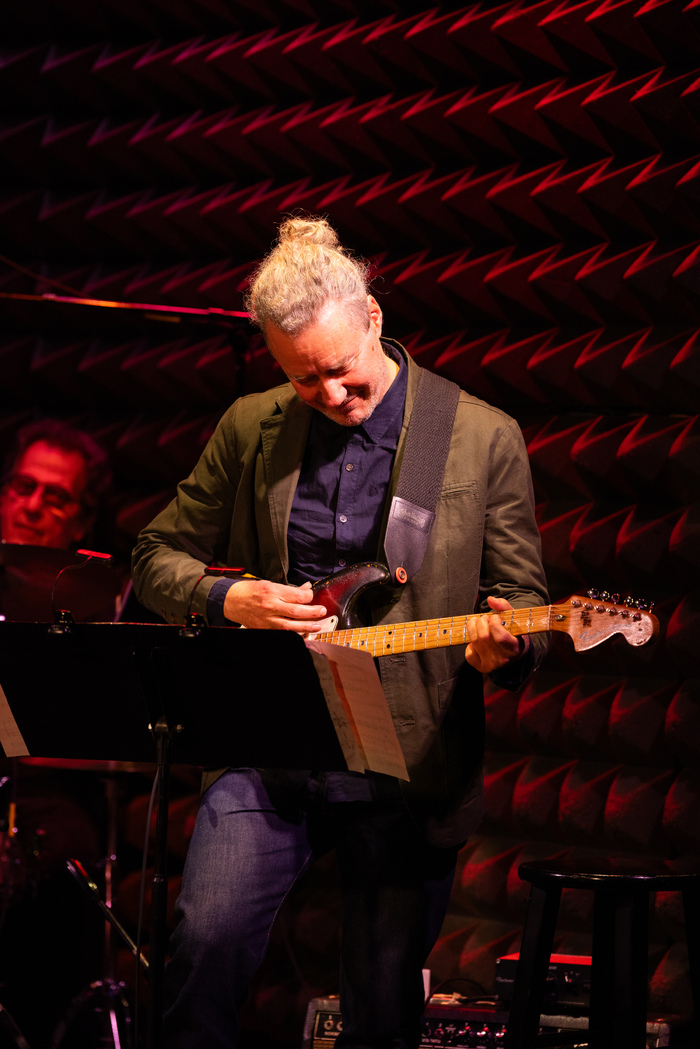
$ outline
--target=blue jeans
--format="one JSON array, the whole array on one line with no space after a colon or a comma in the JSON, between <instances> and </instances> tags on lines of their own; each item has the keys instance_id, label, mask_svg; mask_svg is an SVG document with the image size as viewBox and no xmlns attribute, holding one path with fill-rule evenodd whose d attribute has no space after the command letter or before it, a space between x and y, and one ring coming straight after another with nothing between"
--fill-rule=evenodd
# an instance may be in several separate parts
<instances>
[{"instance_id":1,"label":"blue jeans","mask_svg":"<svg viewBox=\"0 0 700 1049\"><path fill-rule=\"evenodd\" d=\"M246 997L250 981L264 958L273 921L288 891L310 863L330 849L336 848L343 896L343 926L340 993L344 1029L337 1042L338 1049L414 1049L420 1042L423 1006L422 967L440 931L448 903L458 850L431 847L416 830L402 800L327 802L321 776L298 786L281 787L250 768L226 772L204 794L187 858L166 976L166 1008L163 1031L163 1049L234 1049L240 1029L236 1013Z\"/></svg>"}]
</instances>

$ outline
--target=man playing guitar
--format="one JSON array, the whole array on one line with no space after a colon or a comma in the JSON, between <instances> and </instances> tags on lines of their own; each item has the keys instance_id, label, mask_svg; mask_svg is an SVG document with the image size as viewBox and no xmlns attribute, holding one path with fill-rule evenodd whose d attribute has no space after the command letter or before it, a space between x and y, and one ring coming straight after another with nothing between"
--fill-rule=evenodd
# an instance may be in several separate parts
<instances>
[{"instance_id":1,"label":"man playing guitar","mask_svg":"<svg viewBox=\"0 0 700 1049\"><path fill-rule=\"evenodd\" d=\"M332 847L337 851L344 907L340 990L343 1025L337 1049L413 1049L420 1044L423 1003L421 968L441 929L459 849L482 815L483 674L505 687L519 689L544 655L546 634L511 634L502 613L548 603L526 451L518 426L504 413L461 391L435 515L422 565L406 583L381 587L370 617L374 623L399 623L474 612L468 643L389 655L379 661L382 683L409 773L408 784L384 775L314 770L291 770L231 769L206 771L202 802L186 865L166 979L164 1043L170 1049L232 1049L239 1036L237 1010L264 955L272 922L287 892L306 866ZM132 568L138 599L173 623L190 611L202 613L210 624L313 633L328 614L311 583L354 564L386 561L383 544L421 371L402 347L382 337L382 313L367 284L367 266L343 248L325 219L289 218L252 279L247 306L288 382L273 390L240 398L227 411L190 476L179 485L176 499L140 534ZM210 565L244 565L247 576L236 581L203 574Z\"/></svg>"}]
</instances>

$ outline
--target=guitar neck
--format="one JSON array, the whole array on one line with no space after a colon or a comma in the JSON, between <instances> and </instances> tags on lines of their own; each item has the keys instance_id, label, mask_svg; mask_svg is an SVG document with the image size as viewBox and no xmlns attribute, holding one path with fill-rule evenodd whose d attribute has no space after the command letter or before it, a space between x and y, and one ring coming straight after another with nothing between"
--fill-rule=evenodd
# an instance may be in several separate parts
<instances>
[{"instance_id":1,"label":"guitar neck","mask_svg":"<svg viewBox=\"0 0 700 1049\"><path fill-rule=\"evenodd\" d=\"M327 642L366 651L375 657L463 644L467 644L476 637L475 624L481 615L471 614L466 616L444 617L423 621L400 623L390 623L374 626L319 633L315 640ZM553 629L565 629L556 618L558 610L556 606L549 605L522 609L513 609L501 615L501 620L513 636L547 631Z\"/></svg>"}]
</instances>

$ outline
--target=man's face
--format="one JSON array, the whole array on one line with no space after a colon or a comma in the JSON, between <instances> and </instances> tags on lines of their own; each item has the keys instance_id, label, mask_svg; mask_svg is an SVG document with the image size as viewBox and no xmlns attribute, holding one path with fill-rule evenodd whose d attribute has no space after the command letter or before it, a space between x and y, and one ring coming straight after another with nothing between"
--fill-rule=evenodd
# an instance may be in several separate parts
<instances>
[{"instance_id":1,"label":"man's face","mask_svg":"<svg viewBox=\"0 0 700 1049\"><path fill-rule=\"evenodd\" d=\"M268 348L302 399L340 425L355 426L367 420L390 386L396 374L396 365L384 354L380 342L382 315L376 300L368 296L370 325L367 331L357 326L339 305L331 304L324 309L313 326L294 338L269 323L265 332Z\"/></svg>"},{"instance_id":2,"label":"man's face","mask_svg":"<svg viewBox=\"0 0 700 1049\"><path fill-rule=\"evenodd\" d=\"M0 538L9 543L66 548L81 539L85 530L83 516L82 500L87 482L86 466L82 455L76 451L67 451L50 445L44 441L36 441L22 454L15 464L11 475L0 494Z\"/></svg>"}]
</instances>

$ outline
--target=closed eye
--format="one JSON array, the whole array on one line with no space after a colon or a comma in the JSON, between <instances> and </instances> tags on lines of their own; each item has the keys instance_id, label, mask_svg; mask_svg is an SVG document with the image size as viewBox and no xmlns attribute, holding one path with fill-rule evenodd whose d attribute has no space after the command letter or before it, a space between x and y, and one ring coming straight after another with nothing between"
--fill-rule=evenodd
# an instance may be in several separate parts
<instances>
[{"instance_id":1,"label":"closed eye","mask_svg":"<svg viewBox=\"0 0 700 1049\"><path fill-rule=\"evenodd\" d=\"M341 378L347 374L352 370L361 354L363 350L360 350L348 361L342 363L333 368L329 368L323 372L323 377L332 379ZM319 381L319 376L315 374L300 376L288 375L288 378L296 384L303 386L311 386Z\"/></svg>"},{"instance_id":2,"label":"closed eye","mask_svg":"<svg viewBox=\"0 0 700 1049\"><path fill-rule=\"evenodd\" d=\"M324 377L330 379L343 378L351 369L353 365L343 365L343 366L325 371ZM298 385L307 386L313 385L319 381L318 375L310 375L301 377L292 377L293 381Z\"/></svg>"}]
</instances>

